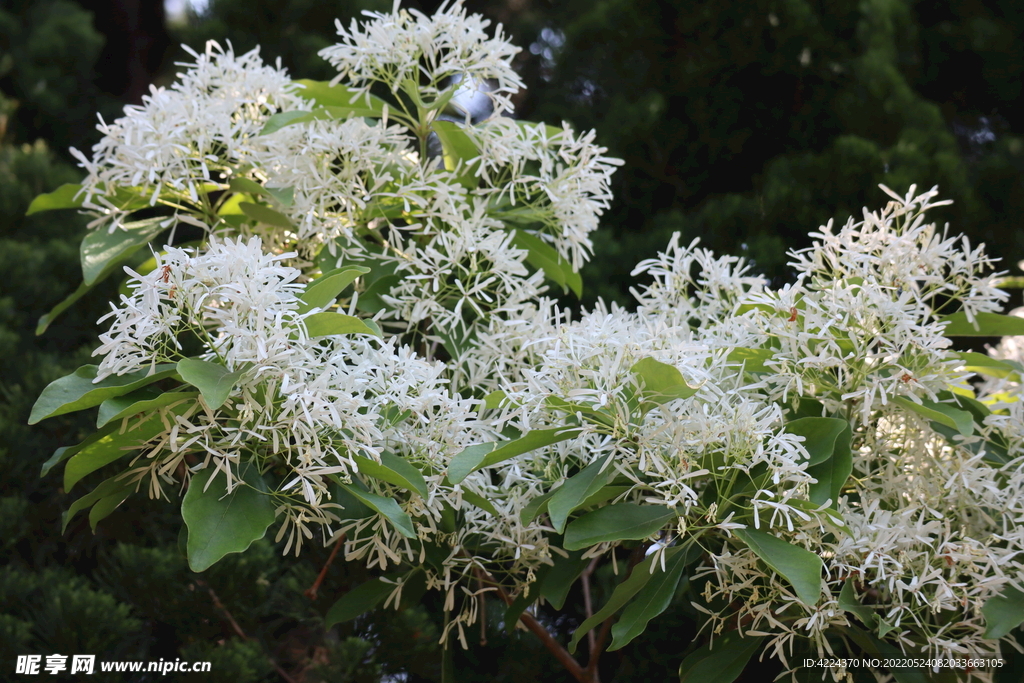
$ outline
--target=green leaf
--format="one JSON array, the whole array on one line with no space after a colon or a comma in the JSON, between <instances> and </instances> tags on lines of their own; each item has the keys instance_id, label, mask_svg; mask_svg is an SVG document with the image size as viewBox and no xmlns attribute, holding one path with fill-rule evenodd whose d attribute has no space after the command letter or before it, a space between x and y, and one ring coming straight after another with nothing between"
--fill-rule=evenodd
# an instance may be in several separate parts
<instances>
[{"instance_id":1,"label":"green leaf","mask_svg":"<svg viewBox=\"0 0 1024 683\"><path fill-rule=\"evenodd\" d=\"M625 646L644 631L649 621L664 612L672 602L684 568L698 559L701 554L700 548L691 545L686 547L678 547L665 550L665 571L656 570L654 575L627 606L619 619L612 627L613 642L607 651L615 651Z\"/></svg>"},{"instance_id":2,"label":"green leaf","mask_svg":"<svg viewBox=\"0 0 1024 683\"><path fill-rule=\"evenodd\" d=\"M646 402L658 404L666 403L676 399L689 397L695 394L699 389L688 386L679 370L674 366L660 362L649 356L632 365L631 371L641 379L643 384L642 394Z\"/></svg>"},{"instance_id":3,"label":"green leaf","mask_svg":"<svg viewBox=\"0 0 1024 683\"><path fill-rule=\"evenodd\" d=\"M869 607L862 604L857 597L852 579L847 579L840 592L838 603L840 608L857 616L869 629L873 629L877 626L878 618L874 611Z\"/></svg>"},{"instance_id":4,"label":"green leaf","mask_svg":"<svg viewBox=\"0 0 1024 683\"><path fill-rule=\"evenodd\" d=\"M1024 319L1016 316L991 313L979 313L975 315L976 324L968 322L965 312L958 312L942 318L939 322L948 323L944 330L943 334L948 337L957 336L1013 336L1024 335Z\"/></svg>"},{"instance_id":5,"label":"green leaf","mask_svg":"<svg viewBox=\"0 0 1024 683\"><path fill-rule=\"evenodd\" d=\"M151 241L167 227L169 222L166 218L158 217L125 224L112 232L105 229L92 230L82 239L80 253L84 284L89 285L96 284L112 264L123 263L143 246Z\"/></svg>"},{"instance_id":6,"label":"green leaf","mask_svg":"<svg viewBox=\"0 0 1024 683\"><path fill-rule=\"evenodd\" d=\"M774 356L774 350L760 348L756 349L737 347L732 350L728 355L727 360L732 363L743 363L746 372L757 373L769 372L769 368L764 363Z\"/></svg>"},{"instance_id":7,"label":"green leaf","mask_svg":"<svg viewBox=\"0 0 1024 683\"><path fill-rule=\"evenodd\" d=\"M620 503L601 508L586 514L575 520L566 527L565 534L564 548L568 550L578 550L604 542L644 539L657 533L668 523L675 520L677 516L675 511L661 506L641 505L633 503Z\"/></svg>"},{"instance_id":8,"label":"green leaf","mask_svg":"<svg viewBox=\"0 0 1024 683\"><path fill-rule=\"evenodd\" d=\"M317 105L324 107L349 108L354 116L380 118L387 105L385 101L376 96L358 92L343 85L332 85L328 82L300 79L295 82L303 87L296 93L304 99L311 100Z\"/></svg>"},{"instance_id":9,"label":"green leaf","mask_svg":"<svg viewBox=\"0 0 1024 683\"><path fill-rule=\"evenodd\" d=\"M842 489L852 472L853 464L851 447L852 433L850 425L844 420L838 420L844 424L843 429L835 439L830 457L816 465L807 467L807 472L818 481L809 485L809 499L817 505L824 505L830 498L835 508Z\"/></svg>"},{"instance_id":10,"label":"green leaf","mask_svg":"<svg viewBox=\"0 0 1024 683\"><path fill-rule=\"evenodd\" d=\"M837 439L844 431L849 430L849 424L844 420L836 418L818 417L806 417L790 421L783 426L785 432L804 437L803 446L809 455L808 465L812 466L820 464L832 457Z\"/></svg>"},{"instance_id":11,"label":"green leaf","mask_svg":"<svg viewBox=\"0 0 1024 683\"><path fill-rule=\"evenodd\" d=\"M469 190L474 190L479 184L479 180L476 175L476 170L479 166L480 152L475 143L458 124L450 121L436 120L430 125L440 140L444 155L444 162L446 170L456 173L456 180Z\"/></svg>"},{"instance_id":12,"label":"green leaf","mask_svg":"<svg viewBox=\"0 0 1024 683\"><path fill-rule=\"evenodd\" d=\"M571 263L564 259L553 247L536 236L522 230L514 230L512 244L516 247L527 251L526 261L534 267L543 270L547 278L562 287L563 291L567 289L573 291L577 298L582 297L582 279L579 273L573 270Z\"/></svg>"},{"instance_id":13,"label":"green leaf","mask_svg":"<svg viewBox=\"0 0 1024 683\"><path fill-rule=\"evenodd\" d=\"M262 205L249 202L240 202L239 207L247 217L257 221L271 226L285 228L295 228L289 218L283 214L268 207Z\"/></svg>"},{"instance_id":14,"label":"green leaf","mask_svg":"<svg viewBox=\"0 0 1024 683\"><path fill-rule=\"evenodd\" d=\"M583 571L589 564L591 560L581 558L582 551L573 551L565 558L556 555L554 564L541 585L541 595L557 610L562 610L570 588Z\"/></svg>"},{"instance_id":15,"label":"green leaf","mask_svg":"<svg viewBox=\"0 0 1024 683\"><path fill-rule=\"evenodd\" d=\"M491 410L498 409L507 396L503 390L497 390L492 392L491 392L484 397L482 409L487 410Z\"/></svg>"},{"instance_id":16,"label":"green leaf","mask_svg":"<svg viewBox=\"0 0 1024 683\"><path fill-rule=\"evenodd\" d=\"M892 402L927 419L956 430L963 436L971 436L974 430L973 417L969 412L956 408L951 405L922 399L921 405L905 397L893 397Z\"/></svg>"},{"instance_id":17,"label":"green leaf","mask_svg":"<svg viewBox=\"0 0 1024 683\"><path fill-rule=\"evenodd\" d=\"M327 272L309 284L300 298L306 306L300 308L300 312L305 312L313 308L324 308L332 301L350 284L358 277L370 272L369 268L358 266L349 266Z\"/></svg>"},{"instance_id":18,"label":"green leaf","mask_svg":"<svg viewBox=\"0 0 1024 683\"><path fill-rule=\"evenodd\" d=\"M64 184L52 192L40 194L33 199L27 211L26 216L45 211L72 208L80 208L84 202L85 192L79 193L82 188L81 184Z\"/></svg>"},{"instance_id":19,"label":"green leaf","mask_svg":"<svg viewBox=\"0 0 1024 683\"><path fill-rule=\"evenodd\" d=\"M117 495L121 492L125 492L126 497L135 486L135 482L130 482L125 478L120 478L124 473L119 473L101 483L91 492L76 500L62 516L62 527L61 534L65 533L67 526L73 517L80 511L95 504L102 499Z\"/></svg>"},{"instance_id":20,"label":"green leaf","mask_svg":"<svg viewBox=\"0 0 1024 683\"><path fill-rule=\"evenodd\" d=\"M294 204L294 187L267 187L265 189L267 193L283 206L288 207Z\"/></svg>"},{"instance_id":21,"label":"green leaf","mask_svg":"<svg viewBox=\"0 0 1024 683\"><path fill-rule=\"evenodd\" d=\"M329 629L335 625L351 620L377 607L397 587L393 584L387 583L378 578L363 583L349 591L331 606L325 617L324 629Z\"/></svg>"},{"instance_id":22,"label":"green leaf","mask_svg":"<svg viewBox=\"0 0 1024 683\"><path fill-rule=\"evenodd\" d=\"M362 99L352 104L340 104L315 107L312 111L300 110L279 113L271 116L267 121L259 135L268 135L288 126L320 120L338 120L343 121L353 117L371 117L378 118L382 116L384 102L371 95L371 103L368 107Z\"/></svg>"},{"instance_id":23,"label":"green leaf","mask_svg":"<svg viewBox=\"0 0 1024 683\"><path fill-rule=\"evenodd\" d=\"M967 371L1003 379L1007 379L1014 382L1021 382L1021 369L1016 365L1004 360L993 358L985 354L974 352L962 352L957 354L964 362Z\"/></svg>"},{"instance_id":24,"label":"green leaf","mask_svg":"<svg viewBox=\"0 0 1024 683\"><path fill-rule=\"evenodd\" d=\"M316 120L312 112L303 110L292 110L294 111L283 112L272 115L266 122L260 132L260 135L269 135L283 128L294 124Z\"/></svg>"},{"instance_id":25,"label":"green leaf","mask_svg":"<svg viewBox=\"0 0 1024 683\"><path fill-rule=\"evenodd\" d=\"M393 288L403 281L402 275L392 274L386 275L375 280L359 295L356 306L361 311L373 315L380 311L390 306L383 300L382 295L390 294Z\"/></svg>"},{"instance_id":26,"label":"green leaf","mask_svg":"<svg viewBox=\"0 0 1024 683\"><path fill-rule=\"evenodd\" d=\"M100 404L96 427L100 428L110 423L161 407L196 398L198 394L194 392L163 392L149 385L126 395L110 398Z\"/></svg>"},{"instance_id":27,"label":"green leaf","mask_svg":"<svg viewBox=\"0 0 1024 683\"><path fill-rule=\"evenodd\" d=\"M400 533L408 538L413 538L417 537L412 521L408 514L404 512L395 500L364 491L353 485L347 484L340 484L343 489L363 504L385 517Z\"/></svg>"},{"instance_id":28,"label":"green leaf","mask_svg":"<svg viewBox=\"0 0 1024 683\"><path fill-rule=\"evenodd\" d=\"M95 534L96 527L99 522L107 517L129 497L133 491L128 487L112 494L101 498L94 504L89 514L89 521L91 529Z\"/></svg>"},{"instance_id":29,"label":"green leaf","mask_svg":"<svg viewBox=\"0 0 1024 683\"><path fill-rule=\"evenodd\" d=\"M525 525L529 524L538 516L546 512L549 500L556 493L557 489L547 492L530 500L520 513L521 522Z\"/></svg>"},{"instance_id":30,"label":"green leaf","mask_svg":"<svg viewBox=\"0 0 1024 683\"><path fill-rule=\"evenodd\" d=\"M1005 585L1001 593L990 598L981 609L986 621L986 630L983 637L987 639L998 639L1004 637L1024 622L1024 593L1010 585Z\"/></svg>"},{"instance_id":31,"label":"green leaf","mask_svg":"<svg viewBox=\"0 0 1024 683\"><path fill-rule=\"evenodd\" d=\"M853 627L846 628L838 627L840 631L846 634L866 652L876 653L883 658L898 659L907 659L906 655L898 648L859 628ZM889 671L898 683L930 683L928 678L920 669L912 668L891 667Z\"/></svg>"},{"instance_id":32,"label":"green leaf","mask_svg":"<svg viewBox=\"0 0 1024 683\"><path fill-rule=\"evenodd\" d=\"M387 451L381 453L381 464L366 457L354 455L353 459L358 467L359 472L417 493L424 498L428 498L428 491L426 483L420 471L406 460Z\"/></svg>"},{"instance_id":33,"label":"green leaf","mask_svg":"<svg viewBox=\"0 0 1024 683\"><path fill-rule=\"evenodd\" d=\"M263 197L274 201L284 206L291 206L293 202L294 188L288 187L284 188L266 187L251 179L242 176L233 178L229 182L229 188L234 191L240 193L245 193L257 197Z\"/></svg>"},{"instance_id":34,"label":"green leaf","mask_svg":"<svg viewBox=\"0 0 1024 683\"><path fill-rule=\"evenodd\" d=\"M564 481L547 503L547 509L551 522L557 533L562 534L565 530L565 526L569 515L589 498L605 486L616 471L614 467L605 467L611 458L610 454L592 463L570 478Z\"/></svg>"},{"instance_id":35,"label":"green leaf","mask_svg":"<svg viewBox=\"0 0 1024 683\"><path fill-rule=\"evenodd\" d=\"M537 601L542 595L541 586L547 575L552 569L551 565L543 565L536 570L534 581L526 586L522 592L507 608L504 617L507 633L512 633L523 612L533 603Z\"/></svg>"},{"instance_id":36,"label":"green leaf","mask_svg":"<svg viewBox=\"0 0 1024 683\"><path fill-rule=\"evenodd\" d=\"M606 485L597 491L582 502L578 509L586 509L597 506L609 500L611 500L632 489L633 485Z\"/></svg>"},{"instance_id":37,"label":"green leaf","mask_svg":"<svg viewBox=\"0 0 1024 683\"><path fill-rule=\"evenodd\" d=\"M52 322L97 285L114 273L121 270L121 265L135 254L141 246L122 251L118 257L107 262L104 268L95 278L91 284L83 282L73 293L68 296L47 313L39 318L35 334L39 335L43 334Z\"/></svg>"},{"instance_id":38,"label":"green leaf","mask_svg":"<svg viewBox=\"0 0 1024 683\"><path fill-rule=\"evenodd\" d=\"M160 412L155 412L144 419L130 424L127 430L122 433L113 431L82 448L67 461L64 473L64 489L69 492L82 478L108 464L128 455L141 447L146 442L170 427ZM182 413L188 407L182 406L177 412Z\"/></svg>"},{"instance_id":39,"label":"green leaf","mask_svg":"<svg viewBox=\"0 0 1024 683\"><path fill-rule=\"evenodd\" d=\"M679 669L680 683L733 683L742 673L749 661L761 646L764 637L740 637L737 631L730 631L715 639L713 644L705 645L686 657L681 664Z\"/></svg>"},{"instance_id":40,"label":"green leaf","mask_svg":"<svg viewBox=\"0 0 1024 683\"><path fill-rule=\"evenodd\" d=\"M816 605L821 596L821 575L823 564L820 556L791 544L768 533L752 529L734 530L735 535L747 545L768 566L786 579L793 587L799 599L809 606Z\"/></svg>"},{"instance_id":41,"label":"green leaf","mask_svg":"<svg viewBox=\"0 0 1024 683\"><path fill-rule=\"evenodd\" d=\"M239 176L229 180L229 187L232 191L247 193L254 196L259 196L270 197L264 186L254 180L244 177Z\"/></svg>"},{"instance_id":42,"label":"green leaf","mask_svg":"<svg viewBox=\"0 0 1024 683\"><path fill-rule=\"evenodd\" d=\"M551 429L530 431L517 440L479 444L468 447L452 458L448 468L448 477L452 484L459 484L472 472L504 461L533 450L573 438L579 435L580 429L555 428Z\"/></svg>"},{"instance_id":43,"label":"green leaf","mask_svg":"<svg viewBox=\"0 0 1024 683\"><path fill-rule=\"evenodd\" d=\"M380 337L381 333L378 326L370 327L369 322L353 316L328 311L314 314L306 317L304 321L309 339L323 336L357 334L366 334Z\"/></svg>"},{"instance_id":44,"label":"green leaf","mask_svg":"<svg viewBox=\"0 0 1024 683\"><path fill-rule=\"evenodd\" d=\"M209 408L215 410L221 407L225 402L238 381L244 373L244 369L231 372L221 364L193 358L187 358L179 361L177 365L178 373L184 381L199 389Z\"/></svg>"},{"instance_id":45,"label":"green leaf","mask_svg":"<svg viewBox=\"0 0 1024 683\"><path fill-rule=\"evenodd\" d=\"M244 552L254 541L262 538L275 519L275 505L256 466L250 463L244 463L238 467L237 478L241 480L229 495L227 491L225 475L211 466L193 475L181 506L182 517L188 528L187 550L189 566L194 572L202 572L230 553Z\"/></svg>"},{"instance_id":46,"label":"green leaf","mask_svg":"<svg viewBox=\"0 0 1024 683\"><path fill-rule=\"evenodd\" d=\"M75 291L64 299L48 312L39 318L35 332L37 336L42 335L56 318L80 299L87 293L94 288L96 283L89 285L82 283Z\"/></svg>"},{"instance_id":47,"label":"green leaf","mask_svg":"<svg viewBox=\"0 0 1024 683\"><path fill-rule=\"evenodd\" d=\"M107 435L117 430L118 425L110 424L91 434L79 444L63 447L56 449L52 455L42 466L40 476L46 476L53 467L76 454L89 445L98 441Z\"/></svg>"},{"instance_id":48,"label":"green leaf","mask_svg":"<svg viewBox=\"0 0 1024 683\"><path fill-rule=\"evenodd\" d=\"M151 368L121 375L111 375L98 382L94 382L97 373L98 365L84 365L71 374L51 382L43 391L33 406L28 423L32 425L44 419L96 406L109 398L123 395L174 374L177 368L172 364L162 364Z\"/></svg>"},{"instance_id":49,"label":"green leaf","mask_svg":"<svg viewBox=\"0 0 1024 683\"><path fill-rule=\"evenodd\" d=\"M342 509L332 511L342 520L350 520L365 519L375 514L375 511L363 503L345 489L342 481L335 475L328 475L328 478L332 480L334 484L332 488L332 501L342 506ZM357 479L353 482L361 484Z\"/></svg>"},{"instance_id":50,"label":"green leaf","mask_svg":"<svg viewBox=\"0 0 1024 683\"><path fill-rule=\"evenodd\" d=\"M483 510L498 518L500 512L485 498L467 489L462 489L462 496L465 501Z\"/></svg>"},{"instance_id":51,"label":"green leaf","mask_svg":"<svg viewBox=\"0 0 1024 683\"><path fill-rule=\"evenodd\" d=\"M599 424L610 427L614 427L615 421L614 417L603 409L597 409L583 404L566 401L556 396L549 396L545 399L545 403L553 408L574 416L579 416L590 421L595 424Z\"/></svg>"},{"instance_id":52,"label":"green leaf","mask_svg":"<svg viewBox=\"0 0 1024 683\"><path fill-rule=\"evenodd\" d=\"M627 578L616 586L607 603L591 617L585 620L575 631L569 644L569 653L574 653L579 642L588 632L614 614L645 586L652 577L650 570L654 558L653 554L636 565L632 570Z\"/></svg>"}]
</instances>

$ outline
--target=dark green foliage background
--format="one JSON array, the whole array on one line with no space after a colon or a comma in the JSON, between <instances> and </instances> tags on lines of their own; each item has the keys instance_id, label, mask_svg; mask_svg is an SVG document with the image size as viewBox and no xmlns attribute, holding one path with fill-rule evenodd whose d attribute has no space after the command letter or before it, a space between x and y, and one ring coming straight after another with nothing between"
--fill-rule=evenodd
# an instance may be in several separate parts
<instances>
[{"instance_id":1,"label":"dark green foliage background","mask_svg":"<svg viewBox=\"0 0 1024 683\"><path fill-rule=\"evenodd\" d=\"M632 265L663 247L674 230L715 250L745 255L776 282L786 279L786 249L808 245L806 234L833 216L839 221L885 203L878 182L904 193L912 182L925 190L935 184L956 204L941 211L953 230L985 242L1013 274L1024 252L1024 111L1022 99L1024 7L1008 0L936 2L771 0L702 2L638 0L480 0L466 5L504 24L523 51L516 62L530 88L517 99L518 116L598 131L598 141L627 163L615 176L616 200L595 240L598 254L584 272L585 305L599 297L627 303ZM0 11L0 505L0 680L12 679L16 654L97 654L99 659L210 659L215 673L196 680L281 681L273 662L303 681L440 680L439 611L431 596L420 609L374 613L326 632L321 618L334 597L367 578L365 570L335 562L315 603L303 595L328 556L310 547L296 563L267 540L197 576L189 571L178 545L180 518L176 506L135 496L92 533L82 517L60 535L60 513L106 474L96 474L68 495L55 474L39 479L39 467L55 448L80 441L90 427L86 416L59 416L31 429L25 425L30 406L46 383L88 361L115 282L83 300L40 337L33 335L37 318L74 289L80 279L77 248L86 221L70 211L23 217L32 196L79 178L66 147L86 149L96 140L95 114L115 119L124 103L112 51L120 48L106 12L95 27L88 0L8 0ZM280 58L294 76L327 79L333 74L314 53L333 42L335 17L348 22L363 9L389 10L386 0L211 0L208 12L172 29L173 38L199 48L206 39L229 40L239 52L261 43L264 60ZM467 635L473 649L454 653L458 681L568 681L569 677L530 634L504 635L501 607L491 601L483 646L479 630ZM670 681L693 637L693 613L682 590L673 607L630 647L602 658L604 681ZM565 641L583 615L578 585L563 615L541 613L541 619ZM155 82L168 84L185 52L167 51ZM598 604L608 595L615 578L605 569L597 575ZM430 13L439 3L406 3ZM217 601L226 608L246 637L241 637Z\"/></svg>"}]
</instances>

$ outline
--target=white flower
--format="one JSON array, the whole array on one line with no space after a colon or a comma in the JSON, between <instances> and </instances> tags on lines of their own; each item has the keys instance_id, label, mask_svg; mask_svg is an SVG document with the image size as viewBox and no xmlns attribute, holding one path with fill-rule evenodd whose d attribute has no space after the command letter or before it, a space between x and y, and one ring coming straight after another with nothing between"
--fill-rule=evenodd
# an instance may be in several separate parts
<instances>
[{"instance_id":1,"label":"white flower","mask_svg":"<svg viewBox=\"0 0 1024 683\"><path fill-rule=\"evenodd\" d=\"M514 109L509 97L523 87L522 81L511 65L511 60L520 50L502 37L501 25L497 27L494 38L488 38L485 30L491 23L478 14L468 15L460 0L450 4L446 0L432 17L415 10L398 10L398 1L391 14L363 12L371 19L360 25L354 18L348 31L339 20L336 24L341 42L318 53L340 72L335 82L343 79L367 92L372 82L384 83L395 92L409 84L425 95L428 101L436 100L446 88L455 87L456 82L473 83L494 82L491 88L481 88L494 103L494 115Z\"/></svg>"}]
</instances>

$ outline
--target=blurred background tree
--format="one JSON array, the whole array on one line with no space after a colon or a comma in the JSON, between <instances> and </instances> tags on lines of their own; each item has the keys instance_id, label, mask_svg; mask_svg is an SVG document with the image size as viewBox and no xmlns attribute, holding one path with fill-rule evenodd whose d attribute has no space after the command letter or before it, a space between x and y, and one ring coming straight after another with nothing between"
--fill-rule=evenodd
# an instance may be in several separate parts
<instances>
[{"instance_id":1,"label":"blurred background tree","mask_svg":"<svg viewBox=\"0 0 1024 683\"><path fill-rule=\"evenodd\" d=\"M673 230L718 251L745 255L776 282L786 280L786 249L807 246L807 233L834 216L837 222L886 201L878 182L899 191L935 185L956 204L942 210L952 229L986 243L1013 273L1024 254L1024 42L1024 7L1008 0L933 2L902 0L815 2L804 0L702 1L658 0L468 0L467 7L503 24L523 50L516 63L529 87L517 100L517 117L596 129L601 143L627 163L615 176L616 199L595 239L597 253L584 272L586 306L599 297L626 303L632 265L664 246ZM76 248L85 222L71 211L23 217L32 196L78 179L66 148L88 149L96 140L96 112L111 120L149 88L173 81L176 61L189 61L181 41L201 50L204 40L230 41L237 52L261 45L265 61L279 57L294 76L327 79L333 74L315 53L335 40L334 18L348 23L364 9L388 11L389 0L168 0L167 5L137 0L7 0L0 9L0 307L0 543L0 667L13 667L14 654L95 653L101 658L212 660L217 679L248 681L428 681L440 679L439 625L427 608L375 614L325 632L322 616L333 599L365 576L341 561L330 564L316 602L305 596L329 554L309 548L299 563L283 560L269 540L199 576L190 573L177 547L177 516L169 505L136 497L92 532L81 517L60 534L60 514L77 496L63 492L57 477L38 478L40 464L57 448L79 441L87 426L74 416L52 418L43 429L25 426L30 406L44 384L88 361L113 283L64 315L41 338L34 335L36 319L71 291L80 278ZM460 681L570 680L530 634L503 635L503 610L495 603L488 611L487 645L454 656ZM603 681L671 680L693 634L685 583L672 609L630 646L603 659ZM568 635L583 615L570 611L550 628ZM610 576L595 576L599 603L612 585ZM404 6L432 13L440 2L405 2ZM1005 669L1006 681L1021 679L1019 670Z\"/></svg>"}]
</instances>

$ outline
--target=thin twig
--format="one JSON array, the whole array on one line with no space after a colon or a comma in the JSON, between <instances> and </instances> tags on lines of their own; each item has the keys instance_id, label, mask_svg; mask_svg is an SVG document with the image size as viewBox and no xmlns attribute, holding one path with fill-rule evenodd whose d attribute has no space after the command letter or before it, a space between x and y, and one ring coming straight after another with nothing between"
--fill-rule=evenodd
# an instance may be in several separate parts
<instances>
[{"instance_id":1,"label":"thin twig","mask_svg":"<svg viewBox=\"0 0 1024 683\"><path fill-rule=\"evenodd\" d=\"M316 600L318 590L322 583L330 566L335 558L345 540L345 536L343 533L335 544L333 549L312 586L303 593L312 601Z\"/></svg>"},{"instance_id":2,"label":"thin twig","mask_svg":"<svg viewBox=\"0 0 1024 683\"><path fill-rule=\"evenodd\" d=\"M607 641L609 634L616 617L614 613L603 622L599 633L592 643L586 670L590 675L591 683L599 683L599 660ZM650 543L642 543L633 550L623 581L628 579L636 565L643 560ZM593 635L592 631L587 635Z\"/></svg>"},{"instance_id":3,"label":"thin twig","mask_svg":"<svg viewBox=\"0 0 1024 683\"><path fill-rule=\"evenodd\" d=\"M218 596L211 586L201 579L196 579L197 584L206 588L216 609L220 610L236 634L244 640L252 641L255 640L247 635L224 604L220 600ZM268 659L280 676L288 683L298 683L294 678L287 673L273 658L268 656Z\"/></svg>"},{"instance_id":4,"label":"thin twig","mask_svg":"<svg viewBox=\"0 0 1024 683\"><path fill-rule=\"evenodd\" d=\"M587 620L593 616L593 610L590 579L600 559L600 556L595 556L583 572L581 576L584 601L585 613ZM589 651L594 652L596 645L595 634L592 628L587 635L588 639Z\"/></svg>"},{"instance_id":5,"label":"thin twig","mask_svg":"<svg viewBox=\"0 0 1024 683\"><path fill-rule=\"evenodd\" d=\"M545 646L574 677L581 683L594 683L592 675L580 665L572 655L549 633L547 629L528 612L524 611L519 618L527 628L537 636ZM480 567L474 567L477 577L496 588L500 597L508 606L514 601L490 574Z\"/></svg>"}]
</instances>

